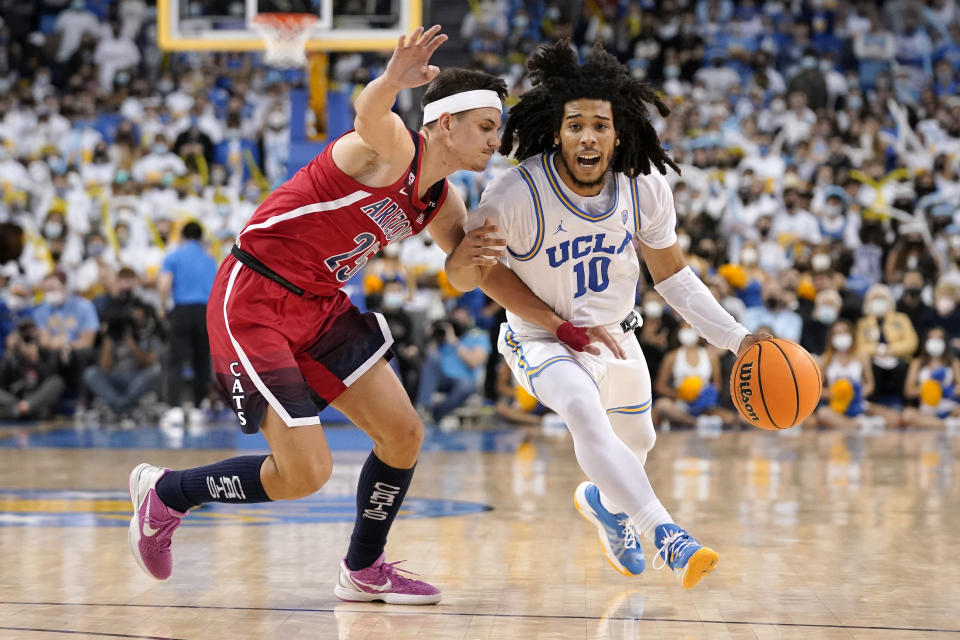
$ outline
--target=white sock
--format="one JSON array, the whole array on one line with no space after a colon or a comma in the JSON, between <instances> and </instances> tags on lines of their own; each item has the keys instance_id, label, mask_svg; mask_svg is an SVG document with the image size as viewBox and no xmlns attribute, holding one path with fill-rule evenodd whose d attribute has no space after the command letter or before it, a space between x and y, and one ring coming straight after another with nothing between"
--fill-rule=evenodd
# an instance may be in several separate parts
<instances>
[{"instance_id":1,"label":"white sock","mask_svg":"<svg viewBox=\"0 0 960 640\"><path fill-rule=\"evenodd\" d=\"M545 370L536 380L536 391L541 401L559 414L573 437L575 454L580 467L600 491L602 506L612 513L639 514L641 518L633 517L634 526L650 534L656 525L673 522L657 498L647 476L641 459L617 437L591 378L577 365L560 362ZM644 453L654 444L655 434L648 414L642 414L636 422L646 435Z\"/></svg>"},{"instance_id":2,"label":"white sock","mask_svg":"<svg viewBox=\"0 0 960 640\"><path fill-rule=\"evenodd\" d=\"M654 534L656 527L663 524L672 524L673 520L669 514L657 498L655 498L631 517L636 528L642 532L644 532L652 538Z\"/></svg>"},{"instance_id":3,"label":"white sock","mask_svg":"<svg viewBox=\"0 0 960 640\"><path fill-rule=\"evenodd\" d=\"M609 497L605 495L602 491L599 491L599 496L600 502L604 509L613 514L621 513L622 509L612 502Z\"/></svg>"}]
</instances>

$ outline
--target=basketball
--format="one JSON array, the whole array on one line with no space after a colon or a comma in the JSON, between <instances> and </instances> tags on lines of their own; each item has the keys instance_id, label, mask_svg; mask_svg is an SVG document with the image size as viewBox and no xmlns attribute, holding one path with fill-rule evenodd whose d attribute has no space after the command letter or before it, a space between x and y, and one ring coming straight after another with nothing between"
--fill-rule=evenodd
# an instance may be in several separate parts
<instances>
[{"instance_id":1,"label":"basketball","mask_svg":"<svg viewBox=\"0 0 960 640\"><path fill-rule=\"evenodd\" d=\"M736 360L731 377L730 386L731 396L738 410L750 423L759 428L769 430L782 430L795 426L810 416L818 404L821 393L822 381L820 369L810 354L801 346L791 341L777 338L769 338L753 345Z\"/></svg>"}]
</instances>

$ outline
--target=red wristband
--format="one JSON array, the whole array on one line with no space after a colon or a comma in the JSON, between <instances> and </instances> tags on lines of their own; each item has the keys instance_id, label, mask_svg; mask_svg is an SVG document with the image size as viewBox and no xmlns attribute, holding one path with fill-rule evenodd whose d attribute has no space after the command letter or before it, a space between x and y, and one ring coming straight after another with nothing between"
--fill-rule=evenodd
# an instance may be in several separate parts
<instances>
[{"instance_id":1,"label":"red wristband","mask_svg":"<svg viewBox=\"0 0 960 640\"><path fill-rule=\"evenodd\" d=\"M584 351L584 347L591 342L587 335L587 329L583 327L578 327L567 321L560 325L557 330L556 335L559 340L578 352Z\"/></svg>"}]
</instances>

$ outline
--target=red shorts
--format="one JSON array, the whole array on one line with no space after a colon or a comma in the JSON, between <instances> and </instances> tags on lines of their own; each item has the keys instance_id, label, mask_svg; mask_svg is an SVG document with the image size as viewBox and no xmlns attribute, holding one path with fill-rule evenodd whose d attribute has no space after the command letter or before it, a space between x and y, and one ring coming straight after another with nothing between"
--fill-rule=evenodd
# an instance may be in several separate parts
<instances>
[{"instance_id":1,"label":"red shorts","mask_svg":"<svg viewBox=\"0 0 960 640\"><path fill-rule=\"evenodd\" d=\"M236 414L245 433L255 433L259 428L269 404L290 427L319 424L318 412L335 399L381 358L390 358L393 339L384 318L378 313L361 313L342 291L331 297L299 296L238 262L233 256L228 256L219 269L207 307L207 322L213 366L217 382L225 400Z\"/></svg>"}]
</instances>

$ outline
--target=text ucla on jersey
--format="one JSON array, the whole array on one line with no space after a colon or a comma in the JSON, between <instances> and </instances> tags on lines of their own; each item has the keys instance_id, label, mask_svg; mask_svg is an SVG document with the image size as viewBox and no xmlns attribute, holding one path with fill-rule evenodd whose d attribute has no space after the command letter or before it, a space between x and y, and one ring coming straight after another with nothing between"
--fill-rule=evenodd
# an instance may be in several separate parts
<instances>
[{"instance_id":1,"label":"text ucla on jersey","mask_svg":"<svg viewBox=\"0 0 960 640\"><path fill-rule=\"evenodd\" d=\"M580 326L610 325L621 322L634 307L640 269L635 240L657 250L676 243L676 218L671 190L664 177L657 172L632 179L622 174L611 174L601 194L587 198L575 194L564 185L554 166L553 152L533 156L497 177L484 192L479 206L471 215L469 229L481 226L485 217L495 220L508 242L506 263L531 290L562 317ZM519 334L531 337L550 334L508 312L509 325Z\"/></svg>"}]
</instances>

